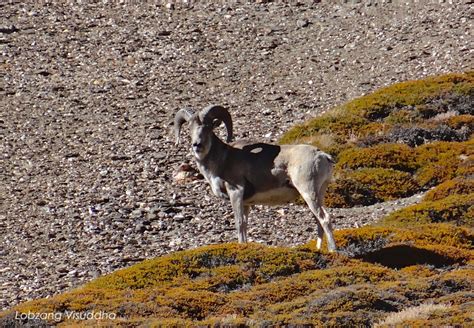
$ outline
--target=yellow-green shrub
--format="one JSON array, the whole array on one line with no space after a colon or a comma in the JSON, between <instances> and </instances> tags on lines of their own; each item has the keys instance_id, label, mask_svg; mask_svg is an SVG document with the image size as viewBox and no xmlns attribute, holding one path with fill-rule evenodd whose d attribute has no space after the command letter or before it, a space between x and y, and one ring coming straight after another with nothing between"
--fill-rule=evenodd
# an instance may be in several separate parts
<instances>
[{"instance_id":1,"label":"yellow-green shrub","mask_svg":"<svg viewBox=\"0 0 474 328\"><path fill-rule=\"evenodd\" d=\"M391 269L367 263L356 261L347 261L345 265L327 269L306 271L299 274L297 280L294 276L285 278L269 283L256 286L249 291L237 291L228 296L234 299L258 302L260 306L266 307L270 304L288 301L297 297L308 295L317 290L328 289L356 284L380 281L392 281L396 279L397 275Z\"/></svg>"},{"instance_id":2,"label":"yellow-green shrub","mask_svg":"<svg viewBox=\"0 0 474 328\"><path fill-rule=\"evenodd\" d=\"M225 295L218 293L201 290L195 291L179 287L175 287L167 291L166 294L159 295L153 300L160 306L172 309L171 313L178 313L183 318L188 318L194 320L201 320L219 311L220 307L224 306L227 300Z\"/></svg>"},{"instance_id":3,"label":"yellow-green shrub","mask_svg":"<svg viewBox=\"0 0 474 328\"><path fill-rule=\"evenodd\" d=\"M367 168L383 168L411 172L415 170L418 166L414 152L412 148L406 145L400 144L381 144L367 148L352 148L340 153L337 159L337 167L341 169L355 169L364 167Z\"/></svg>"},{"instance_id":4,"label":"yellow-green shrub","mask_svg":"<svg viewBox=\"0 0 474 328\"><path fill-rule=\"evenodd\" d=\"M264 245L252 244L227 244L225 245L213 245L183 252L178 252L152 260L148 260L134 266L117 271L114 275L109 275L96 279L90 287L105 289L116 289L121 290L138 289L159 286L182 286L184 282L191 283L190 289L206 289L212 291L227 282L230 290L234 286L239 286L246 283L262 283L270 280L274 277L293 274L302 270L319 267L325 263L325 256L278 247L268 249Z\"/></svg>"},{"instance_id":5,"label":"yellow-green shrub","mask_svg":"<svg viewBox=\"0 0 474 328\"><path fill-rule=\"evenodd\" d=\"M303 124L290 129L281 139L280 143L309 142L337 156L336 175L338 179L330 186L326 199L326 205L334 207L347 207L372 204L379 201L401 197L420 192L457 176L468 176L474 174L474 167L472 157L474 153L474 139L463 142L434 141L414 148L398 143L405 140L403 135L408 134L408 142L422 138L430 138L430 130L436 131L440 125L449 126L457 130L462 128L473 129L473 114L458 115L452 108L458 104L463 104L460 108L461 113L465 112L473 98L474 88L474 72L469 72L462 74L449 74L427 78L422 80L402 82L379 90L371 94L353 100ZM373 172L371 182L364 173L355 174L351 171L359 168L378 168L393 169L413 173L413 179L399 176L390 180L387 173ZM396 180L403 180L402 189L396 194ZM386 180L389 186L383 187L378 181ZM396 144L387 144L387 142L398 142ZM435 136L441 132L433 132ZM405 191L410 187L410 192Z\"/></svg>"},{"instance_id":6,"label":"yellow-green shrub","mask_svg":"<svg viewBox=\"0 0 474 328\"><path fill-rule=\"evenodd\" d=\"M471 155L474 151L474 138L468 141L459 143L455 142L437 142L420 146L416 150L417 161L420 168L415 175L415 179L420 186L427 187L431 187L453 178L460 174L458 171L460 167L464 165L469 155Z\"/></svg>"},{"instance_id":7,"label":"yellow-green shrub","mask_svg":"<svg viewBox=\"0 0 474 328\"><path fill-rule=\"evenodd\" d=\"M470 139L469 141L463 142L449 142L441 141L425 144L415 148L416 155L417 161L419 166L423 166L430 163L442 161L445 161L451 158L458 158L463 155L468 156L474 154L474 139Z\"/></svg>"},{"instance_id":8,"label":"yellow-green shrub","mask_svg":"<svg viewBox=\"0 0 474 328\"><path fill-rule=\"evenodd\" d=\"M474 130L474 115L469 114L465 114L463 115L458 115L448 118L447 121L448 126L455 129L459 129L463 127L468 127L471 131Z\"/></svg>"},{"instance_id":9,"label":"yellow-green shrub","mask_svg":"<svg viewBox=\"0 0 474 328\"><path fill-rule=\"evenodd\" d=\"M413 124L418 122L422 119L419 115L419 112L413 110L407 109L400 109L402 110L397 110L391 111L389 115L384 119L384 122L390 124L394 125L397 124Z\"/></svg>"},{"instance_id":10,"label":"yellow-green shrub","mask_svg":"<svg viewBox=\"0 0 474 328\"><path fill-rule=\"evenodd\" d=\"M470 179L462 178L456 178L454 179L445 181L437 186L426 194L424 198L425 201L433 201L440 200L449 196L456 194L473 194L474 198L474 180Z\"/></svg>"},{"instance_id":11,"label":"yellow-green shrub","mask_svg":"<svg viewBox=\"0 0 474 328\"><path fill-rule=\"evenodd\" d=\"M443 199L435 201L426 201L419 204L408 207L392 213L382 220L380 224L399 226L407 226L415 224L420 224L444 222L451 222L460 225L474 226L474 194L469 194L467 195L453 195Z\"/></svg>"},{"instance_id":12,"label":"yellow-green shrub","mask_svg":"<svg viewBox=\"0 0 474 328\"><path fill-rule=\"evenodd\" d=\"M418 188L416 184L409 173L391 169L375 168L366 168L362 169L356 170L348 174L351 178L369 187L374 193L377 198L381 200L390 200L408 196L414 193Z\"/></svg>"},{"instance_id":13,"label":"yellow-green shrub","mask_svg":"<svg viewBox=\"0 0 474 328\"><path fill-rule=\"evenodd\" d=\"M284 134L279 141L280 144L290 144L296 142L307 141L309 137L316 135L329 134L335 137L342 137L342 140L350 138L352 134L360 128L368 123L367 120L356 115L352 115L336 110L327 113L306 123L294 127Z\"/></svg>"},{"instance_id":14,"label":"yellow-green shrub","mask_svg":"<svg viewBox=\"0 0 474 328\"><path fill-rule=\"evenodd\" d=\"M409 173L391 169L377 168L363 168L352 171L347 171L341 174L334 182L329 185L325 199L325 204L330 207L350 207L358 205L370 205L382 201L391 200L412 195L420 189Z\"/></svg>"},{"instance_id":15,"label":"yellow-green shrub","mask_svg":"<svg viewBox=\"0 0 474 328\"><path fill-rule=\"evenodd\" d=\"M334 234L336 243L340 249L350 249L352 253L357 254L365 253L391 245L406 244L410 244L419 247L429 247L431 244L443 248L451 247L461 253L461 249L470 250L474 242L474 232L469 229L444 223L437 223L413 225L409 226L384 224L384 222L380 222L375 226L366 226L355 229L336 230ZM474 258L474 253L470 256Z\"/></svg>"},{"instance_id":16,"label":"yellow-green shrub","mask_svg":"<svg viewBox=\"0 0 474 328\"><path fill-rule=\"evenodd\" d=\"M340 177L330 184L325 195L325 205L334 208L343 208L352 207L358 205L364 206L374 204L381 200L376 197L374 192L371 187L356 180L347 175L343 177Z\"/></svg>"},{"instance_id":17,"label":"yellow-green shrub","mask_svg":"<svg viewBox=\"0 0 474 328\"><path fill-rule=\"evenodd\" d=\"M461 159L453 157L445 157L446 161L438 161L434 163L430 163L420 168L415 175L414 178L418 185L424 188L424 189L435 186L447 180L454 178L456 175L457 170L461 162Z\"/></svg>"},{"instance_id":18,"label":"yellow-green shrub","mask_svg":"<svg viewBox=\"0 0 474 328\"><path fill-rule=\"evenodd\" d=\"M451 93L462 95L469 93L473 89L474 79L470 73L464 74L450 74L432 77L420 80L402 82L380 89L373 93L354 100L346 104L347 111L354 114L360 115L365 118L372 119L378 119L387 117L392 110L407 107L415 108L419 105L423 105L431 100L446 94Z\"/></svg>"},{"instance_id":19,"label":"yellow-green shrub","mask_svg":"<svg viewBox=\"0 0 474 328\"><path fill-rule=\"evenodd\" d=\"M474 176L474 154L465 157L458 167L455 174L458 177L466 178L467 179L472 179Z\"/></svg>"},{"instance_id":20,"label":"yellow-green shrub","mask_svg":"<svg viewBox=\"0 0 474 328\"><path fill-rule=\"evenodd\" d=\"M368 95L353 100L303 124L294 127L282 136L279 143L292 143L299 142L303 139L322 133L330 133L344 136L346 143L358 136L362 137L371 134L366 127L374 122L384 122L382 131L387 131L387 127L400 122L411 123L438 113L444 109L433 108L434 105L426 106L429 102L446 97L462 97L473 93L474 85L474 78L472 72L461 74L449 74L431 77L421 80L401 82L378 90Z\"/></svg>"}]
</instances>

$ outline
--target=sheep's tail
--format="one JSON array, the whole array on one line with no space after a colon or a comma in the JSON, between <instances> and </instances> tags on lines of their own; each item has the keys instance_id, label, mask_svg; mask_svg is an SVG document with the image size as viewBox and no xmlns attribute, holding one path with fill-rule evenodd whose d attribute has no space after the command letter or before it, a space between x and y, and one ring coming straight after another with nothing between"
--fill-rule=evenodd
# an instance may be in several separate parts
<instances>
[{"instance_id":1,"label":"sheep's tail","mask_svg":"<svg viewBox=\"0 0 474 328\"><path fill-rule=\"evenodd\" d=\"M336 162L335 162L334 158L330 155L325 153L325 156L328 161L329 165L328 170L329 170L328 175L328 182L333 182L335 179L333 173L334 167Z\"/></svg>"}]
</instances>

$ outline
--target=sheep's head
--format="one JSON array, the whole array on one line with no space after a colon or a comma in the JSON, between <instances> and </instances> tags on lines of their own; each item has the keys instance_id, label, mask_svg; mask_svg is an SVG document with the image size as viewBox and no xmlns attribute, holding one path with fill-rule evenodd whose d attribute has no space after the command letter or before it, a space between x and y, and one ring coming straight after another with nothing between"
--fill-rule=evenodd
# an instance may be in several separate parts
<instances>
[{"instance_id":1,"label":"sheep's head","mask_svg":"<svg viewBox=\"0 0 474 328\"><path fill-rule=\"evenodd\" d=\"M195 157L200 160L206 157L211 147L212 138L214 137L213 129L218 126L223 122L225 124L227 131L227 142L232 141L233 128L230 114L224 107L216 105L212 105L197 113L193 113L191 109L181 109L176 113L174 121L174 127L176 140L176 144L179 144L181 127L184 122L189 122L192 148Z\"/></svg>"}]
</instances>

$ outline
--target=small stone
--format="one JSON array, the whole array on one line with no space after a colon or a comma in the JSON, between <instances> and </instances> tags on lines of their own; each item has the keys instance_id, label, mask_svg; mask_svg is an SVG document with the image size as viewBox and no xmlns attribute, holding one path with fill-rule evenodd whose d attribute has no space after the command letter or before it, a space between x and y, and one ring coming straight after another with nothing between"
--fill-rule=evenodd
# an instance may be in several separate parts
<instances>
[{"instance_id":1,"label":"small stone","mask_svg":"<svg viewBox=\"0 0 474 328\"><path fill-rule=\"evenodd\" d=\"M141 209L137 209L135 210L130 213L130 217L133 219L141 218L143 215L143 210Z\"/></svg>"},{"instance_id":2,"label":"small stone","mask_svg":"<svg viewBox=\"0 0 474 328\"><path fill-rule=\"evenodd\" d=\"M297 21L297 26L300 28L304 28L308 26L309 26L310 22L306 19L300 19L298 20Z\"/></svg>"},{"instance_id":3,"label":"small stone","mask_svg":"<svg viewBox=\"0 0 474 328\"><path fill-rule=\"evenodd\" d=\"M182 214L175 214L177 215L173 216L173 220L177 222L183 222L185 220L185 216Z\"/></svg>"},{"instance_id":4,"label":"small stone","mask_svg":"<svg viewBox=\"0 0 474 328\"><path fill-rule=\"evenodd\" d=\"M144 232L146 229L146 228L143 224L139 223L141 224L137 224L135 227L135 232L140 233Z\"/></svg>"},{"instance_id":5,"label":"small stone","mask_svg":"<svg viewBox=\"0 0 474 328\"><path fill-rule=\"evenodd\" d=\"M178 168L175 173L173 177L174 181L178 183L186 183L197 180L202 179L202 176L197 170L187 163L182 163Z\"/></svg>"}]
</instances>

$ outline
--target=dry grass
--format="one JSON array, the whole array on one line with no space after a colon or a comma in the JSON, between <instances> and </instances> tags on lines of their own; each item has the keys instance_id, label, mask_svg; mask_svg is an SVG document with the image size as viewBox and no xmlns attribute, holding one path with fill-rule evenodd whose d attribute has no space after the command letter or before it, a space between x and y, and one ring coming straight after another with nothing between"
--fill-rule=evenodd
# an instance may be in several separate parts
<instances>
[{"instance_id":1,"label":"dry grass","mask_svg":"<svg viewBox=\"0 0 474 328\"><path fill-rule=\"evenodd\" d=\"M420 305L407 308L399 312L394 313L390 314L382 321L374 325L374 328L388 326L392 326L400 324L408 320L412 320L425 318L431 313L435 311L448 311L452 306L448 304L422 304Z\"/></svg>"}]
</instances>

